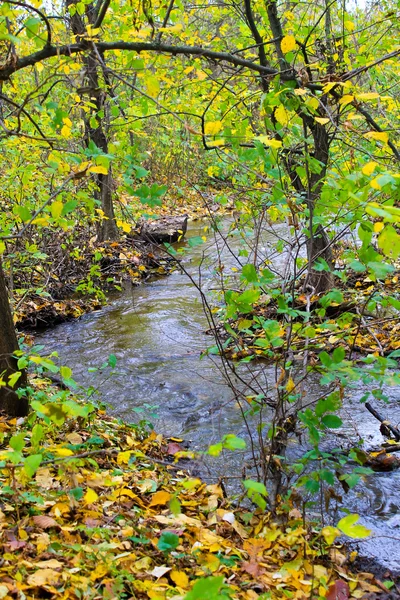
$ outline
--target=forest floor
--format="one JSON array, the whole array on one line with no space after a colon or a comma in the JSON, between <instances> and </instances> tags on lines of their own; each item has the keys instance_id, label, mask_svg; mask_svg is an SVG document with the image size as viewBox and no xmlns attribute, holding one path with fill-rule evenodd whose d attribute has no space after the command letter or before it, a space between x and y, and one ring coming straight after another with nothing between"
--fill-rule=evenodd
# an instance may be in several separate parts
<instances>
[{"instance_id":1,"label":"forest floor","mask_svg":"<svg viewBox=\"0 0 400 600\"><path fill-rule=\"evenodd\" d=\"M138 285L150 278L167 275L176 267L176 261L164 251L162 247L142 240L134 224L118 221L121 235L119 241L98 242L96 238L96 224L65 231L58 229L30 243L28 252L22 252L26 242L19 241L21 248L16 247L11 250L21 252L24 260L4 265L10 282L9 288L12 292L15 325L19 330L36 332L79 317L88 312L99 309L107 303L107 294L121 291L125 285ZM146 218L153 219L166 216L187 214L191 220L206 218L218 206L209 204L199 192L192 194L183 201L178 201L171 198L160 207L155 207L146 213ZM129 198L130 209L139 217L143 212L143 206Z\"/></svg>"},{"instance_id":2,"label":"forest floor","mask_svg":"<svg viewBox=\"0 0 400 600\"><path fill-rule=\"evenodd\" d=\"M2 440L0 481L2 493L0 515L1 542L3 550L0 568L0 599L24 598L28 600L50 598L130 598L138 600L198 600L337 599L398 598L400 591L396 583L354 568L355 552L349 554L340 545L328 544L315 523L306 523L297 507L290 506L275 519L266 510L242 508L225 497L223 484L208 485L189 475L190 461L177 438L164 439L146 426L121 423L89 403L79 404L74 393L49 384L43 376L33 374L30 380L36 413L35 418L0 420L0 433Z\"/></svg>"}]
</instances>

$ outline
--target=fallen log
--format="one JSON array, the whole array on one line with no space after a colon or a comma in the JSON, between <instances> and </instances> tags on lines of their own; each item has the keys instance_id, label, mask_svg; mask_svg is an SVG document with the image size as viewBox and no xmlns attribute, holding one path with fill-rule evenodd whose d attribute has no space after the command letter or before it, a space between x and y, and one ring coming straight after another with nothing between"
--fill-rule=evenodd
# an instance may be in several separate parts
<instances>
[{"instance_id":1,"label":"fallen log","mask_svg":"<svg viewBox=\"0 0 400 600\"><path fill-rule=\"evenodd\" d=\"M140 219L137 225L139 228L139 235L143 240L152 242L157 244L170 243L174 243L183 238L187 230L188 215L179 215L179 216L163 217L153 220Z\"/></svg>"}]
</instances>

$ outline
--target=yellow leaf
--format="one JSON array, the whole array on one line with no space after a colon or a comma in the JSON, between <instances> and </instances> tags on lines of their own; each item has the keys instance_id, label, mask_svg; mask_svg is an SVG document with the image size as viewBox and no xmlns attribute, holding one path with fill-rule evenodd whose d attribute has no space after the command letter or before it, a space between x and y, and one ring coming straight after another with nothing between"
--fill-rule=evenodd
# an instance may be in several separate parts
<instances>
[{"instance_id":1,"label":"yellow leaf","mask_svg":"<svg viewBox=\"0 0 400 600\"><path fill-rule=\"evenodd\" d=\"M290 393L295 389L296 385L292 377L289 377L288 381L286 385L286 389L288 393Z\"/></svg>"},{"instance_id":2,"label":"yellow leaf","mask_svg":"<svg viewBox=\"0 0 400 600\"><path fill-rule=\"evenodd\" d=\"M281 125L285 125L289 122L290 116L288 112L285 108L285 107L281 105L276 110L274 114L276 119Z\"/></svg>"},{"instance_id":3,"label":"yellow leaf","mask_svg":"<svg viewBox=\"0 0 400 600\"><path fill-rule=\"evenodd\" d=\"M60 217L63 207L63 203L60 201L55 201L51 204L50 209L52 217L56 219Z\"/></svg>"},{"instance_id":4,"label":"yellow leaf","mask_svg":"<svg viewBox=\"0 0 400 600\"><path fill-rule=\"evenodd\" d=\"M65 448L55 448L54 452L59 456L61 457L65 457L73 455L74 453L71 449Z\"/></svg>"},{"instance_id":5,"label":"yellow leaf","mask_svg":"<svg viewBox=\"0 0 400 600\"><path fill-rule=\"evenodd\" d=\"M39 217L35 219L34 219L32 223L38 225L42 226L46 226L49 224L49 220L45 217Z\"/></svg>"},{"instance_id":6,"label":"yellow leaf","mask_svg":"<svg viewBox=\"0 0 400 600\"><path fill-rule=\"evenodd\" d=\"M374 231L375 233L379 233L384 227L384 223L382 222L378 222L374 223Z\"/></svg>"},{"instance_id":7,"label":"yellow leaf","mask_svg":"<svg viewBox=\"0 0 400 600\"><path fill-rule=\"evenodd\" d=\"M149 506L164 505L168 503L171 498L171 494L169 492L163 491L162 490L157 492L153 495L150 503Z\"/></svg>"},{"instance_id":8,"label":"yellow leaf","mask_svg":"<svg viewBox=\"0 0 400 600\"><path fill-rule=\"evenodd\" d=\"M122 488L114 491L113 496L114 498L118 499L123 496L126 496L131 498L135 498L138 496L128 488Z\"/></svg>"},{"instance_id":9,"label":"yellow leaf","mask_svg":"<svg viewBox=\"0 0 400 600\"><path fill-rule=\"evenodd\" d=\"M61 577L61 573L49 568L44 568L46 569L41 569L30 575L27 579L27 583L31 586L41 586L48 585L53 586L58 584Z\"/></svg>"},{"instance_id":10,"label":"yellow leaf","mask_svg":"<svg viewBox=\"0 0 400 600\"><path fill-rule=\"evenodd\" d=\"M335 527L329 526L325 526L321 531L322 534L328 544L331 545L335 540L341 533L339 529Z\"/></svg>"},{"instance_id":11,"label":"yellow leaf","mask_svg":"<svg viewBox=\"0 0 400 600\"><path fill-rule=\"evenodd\" d=\"M165 32L174 34L182 32L183 26L181 23L179 23L169 27L162 27L158 30L161 31L165 31Z\"/></svg>"},{"instance_id":12,"label":"yellow leaf","mask_svg":"<svg viewBox=\"0 0 400 600\"><path fill-rule=\"evenodd\" d=\"M67 117L62 119L64 124L68 127L71 128L72 126L72 121Z\"/></svg>"},{"instance_id":13,"label":"yellow leaf","mask_svg":"<svg viewBox=\"0 0 400 600\"><path fill-rule=\"evenodd\" d=\"M126 451L122 452L118 452L120 453L117 455L117 464L121 465L122 464L128 464L129 462L130 457L132 453L132 451Z\"/></svg>"},{"instance_id":14,"label":"yellow leaf","mask_svg":"<svg viewBox=\"0 0 400 600\"><path fill-rule=\"evenodd\" d=\"M355 27L355 25L352 21L348 20L347 19L344 23L346 29L350 32L354 31Z\"/></svg>"},{"instance_id":15,"label":"yellow leaf","mask_svg":"<svg viewBox=\"0 0 400 600\"><path fill-rule=\"evenodd\" d=\"M293 50L296 46L296 41L294 36L290 35L289 36L285 36L281 41L281 48L283 53L285 54Z\"/></svg>"},{"instance_id":16,"label":"yellow leaf","mask_svg":"<svg viewBox=\"0 0 400 600\"><path fill-rule=\"evenodd\" d=\"M307 94L307 90L302 88L298 88L294 90L295 95L299 96L303 96L303 95Z\"/></svg>"},{"instance_id":17,"label":"yellow leaf","mask_svg":"<svg viewBox=\"0 0 400 600\"><path fill-rule=\"evenodd\" d=\"M130 233L131 229L131 225L128 223L118 220L116 221L118 227L122 228L122 230L126 233Z\"/></svg>"},{"instance_id":18,"label":"yellow leaf","mask_svg":"<svg viewBox=\"0 0 400 600\"><path fill-rule=\"evenodd\" d=\"M281 148L283 144L282 141L276 139L272 139L265 135L261 135L263 136L257 136L259 137L255 138L265 145L269 147L271 147L275 149Z\"/></svg>"},{"instance_id":19,"label":"yellow leaf","mask_svg":"<svg viewBox=\"0 0 400 600\"><path fill-rule=\"evenodd\" d=\"M329 118L325 118L315 117L315 121L320 124L322 125L326 124L330 122L330 120Z\"/></svg>"},{"instance_id":20,"label":"yellow leaf","mask_svg":"<svg viewBox=\"0 0 400 600\"><path fill-rule=\"evenodd\" d=\"M205 125L205 134L208 135L215 135L222 129L222 125L221 121L216 121L214 122L207 122Z\"/></svg>"},{"instance_id":21,"label":"yellow leaf","mask_svg":"<svg viewBox=\"0 0 400 600\"><path fill-rule=\"evenodd\" d=\"M88 172L92 172L94 173L107 175L108 171L104 166L98 165L97 166L93 166L88 169Z\"/></svg>"},{"instance_id":22,"label":"yellow leaf","mask_svg":"<svg viewBox=\"0 0 400 600\"><path fill-rule=\"evenodd\" d=\"M104 564L98 564L95 569L91 573L90 577L91 581L95 581L102 578L108 573L109 569L107 565L103 563Z\"/></svg>"},{"instance_id":23,"label":"yellow leaf","mask_svg":"<svg viewBox=\"0 0 400 600\"><path fill-rule=\"evenodd\" d=\"M97 501L99 497L97 493L91 488L88 488L84 496L84 500L85 504L92 504Z\"/></svg>"},{"instance_id":24,"label":"yellow leaf","mask_svg":"<svg viewBox=\"0 0 400 600\"><path fill-rule=\"evenodd\" d=\"M389 138L389 134L386 132L371 131L365 134L364 133L364 137L368 139L372 139L386 143L388 142Z\"/></svg>"},{"instance_id":25,"label":"yellow leaf","mask_svg":"<svg viewBox=\"0 0 400 600\"><path fill-rule=\"evenodd\" d=\"M323 86L323 91L325 94L329 93L329 91L333 88L339 84L336 82L330 82Z\"/></svg>"},{"instance_id":26,"label":"yellow leaf","mask_svg":"<svg viewBox=\"0 0 400 600\"><path fill-rule=\"evenodd\" d=\"M370 183L370 186L374 189L380 190L381 188L381 186L378 181L378 178L374 178Z\"/></svg>"},{"instance_id":27,"label":"yellow leaf","mask_svg":"<svg viewBox=\"0 0 400 600\"><path fill-rule=\"evenodd\" d=\"M370 92L368 93L364 93L356 94L356 98L359 100L370 100L377 99L380 97L378 93L374 92Z\"/></svg>"},{"instance_id":28,"label":"yellow leaf","mask_svg":"<svg viewBox=\"0 0 400 600\"><path fill-rule=\"evenodd\" d=\"M189 584L189 580L188 577L185 572L181 571L174 570L170 572L170 577L175 584L179 587L184 589L188 589L187 588Z\"/></svg>"},{"instance_id":29,"label":"yellow leaf","mask_svg":"<svg viewBox=\"0 0 400 600\"><path fill-rule=\"evenodd\" d=\"M369 161L371 162L366 163L362 169L362 172L363 174L368 176L372 174L375 170L375 169L378 165L379 164L373 161Z\"/></svg>"},{"instance_id":30,"label":"yellow leaf","mask_svg":"<svg viewBox=\"0 0 400 600\"><path fill-rule=\"evenodd\" d=\"M213 147L217 146L221 146L225 144L225 140L223 139L217 139L212 142L212 145Z\"/></svg>"},{"instance_id":31,"label":"yellow leaf","mask_svg":"<svg viewBox=\"0 0 400 600\"><path fill-rule=\"evenodd\" d=\"M154 76L153 76L146 78L146 83L147 89L150 95L153 96L157 96L160 90L160 84L158 78Z\"/></svg>"},{"instance_id":32,"label":"yellow leaf","mask_svg":"<svg viewBox=\"0 0 400 600\"><path fill-rule=\"evenodd\" d=\"M354 100L354 96L352 95L346 94L339 100L339 104L343 106L345 106L350 103Z\"/></svg>"},{"instance_id":33,"label":"yellow leaf","mask_svg":"<svg viewBox=\"0 0 400 600\"><path fill-rule=\"evenodd\" d=\"M67 138L71 136L71 130L69 126L64 125L61 130L61 133L62 137Z\"/></svg>"}]
</instances>

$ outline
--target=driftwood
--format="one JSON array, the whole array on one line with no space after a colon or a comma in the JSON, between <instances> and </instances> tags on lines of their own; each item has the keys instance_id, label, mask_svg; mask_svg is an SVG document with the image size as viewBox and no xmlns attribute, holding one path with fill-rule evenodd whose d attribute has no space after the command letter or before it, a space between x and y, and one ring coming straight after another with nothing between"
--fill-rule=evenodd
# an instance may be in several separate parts
<instances>
[{"instance_id":1,"label":"driftwood","mask_svg":"<svg viewBox=\"0 0 400 600\"><path fill-rule=\"evenodd\" d=\"M139 235L143 240L158 244L167 243L174 243L183 238L187 230L188 215L180 215L178 216L164 217L154 220L150 220L140 219L137 225L139 229Z\"/></svg>"},{"instance_id":2,"label":"driftwood","mask_svg":"<svg viewBox=\"0 0 400 600\"><path fill-rule=\"evenodd\" d=\"M373 408L369 402L365 402L365 406L370 413L378 420L382 423L380 430L382 434L388 437L392 434L396 441L400 441L400 430L396 427L391 424L390 421L386 420Z\"/></svg>"}]
</instances>

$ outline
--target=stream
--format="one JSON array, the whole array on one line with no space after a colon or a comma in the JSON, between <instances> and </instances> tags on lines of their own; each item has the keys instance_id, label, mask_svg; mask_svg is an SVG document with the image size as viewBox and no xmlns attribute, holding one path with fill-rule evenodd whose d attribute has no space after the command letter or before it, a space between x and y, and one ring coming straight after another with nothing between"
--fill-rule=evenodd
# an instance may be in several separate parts
<instances>
[{"instance_id":1,"label":"stream","mask_svg":"<svg viewBox=\"0 0 400 600\"><path fill-rule=\"evenodd\" d=\"M170 276L150 281L138 287L131 287L101 311L90 313L76 322L65 323L36 337L36 342L45 346L44 353L58 352L60 363L72 367L75 381L86 387L93 385L101 390L100 400L108 405L109 412L131 423L146 419L153 423L156 431L168 437L183 437L192 450L204 450L211 444L218 442L224 434L234 433L247 439L247 431L231 390L226 384L218 357L200 358L200 353L214 342L205 332L209 327L198 292L184 273L176 269ZM364 478L361 484L343 498L345 507L361 515L360 521L374 532L370 538L354 545L361 555L376 559L380 564L400 573L400 470L388 473L375 473ZM209 233L204 244L188 248L183 256L184 267L197 281L201 275L202 287L211 293L217 282L215 272L223 261L225 272L240 267L236 253L243 241L233 235L229 244L236 252L231 252L223 240ZM339 434L353 441L358 433L371 446L382 441L378 423L359 401L365 390L358 387L348 392L341 415L344 425ZM207 457L192 471L210 482L216 482L222 475L236 489L241 478L243 466L251 457L250 452L225 452L218 458ZM262 244L276 270L284 271L287 256L271 249L277 236L286 234L287 228L278 226L276 230L263 233ZM400 422L400 407L395 388L385 389L390 403L378 409L395 424ZM91 368L99 366L113 353L117 359L116 374L109 376L91 372ZM273 366L263 367L260 376L267 387L269 379L273 388L275 375ZM186 237L203 236L205 223L191 223ZM307 400L320 397L321 389L316 380L309 385ZM299 455L304 450L299 444L294 452ZM254 372L254 367L246 367L246 373Z\"/></svg>"}]
</instances>

